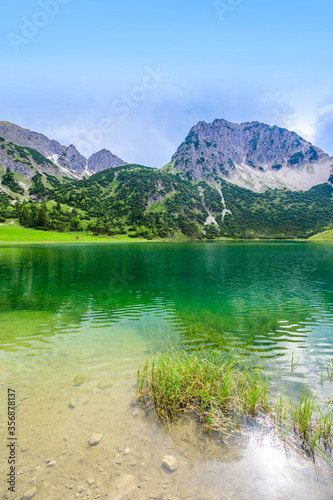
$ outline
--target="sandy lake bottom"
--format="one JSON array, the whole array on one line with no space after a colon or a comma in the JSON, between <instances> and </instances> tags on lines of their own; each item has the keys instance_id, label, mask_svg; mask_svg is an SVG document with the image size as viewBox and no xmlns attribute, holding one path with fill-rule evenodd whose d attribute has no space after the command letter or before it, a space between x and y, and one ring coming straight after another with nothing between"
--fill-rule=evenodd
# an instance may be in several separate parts
<instances>
[{"instance_id":1,"label":"sandy lake bottom","mask_svg":"<svg viewBox=\"0 0 333 500\"><path fill-rule=\"evenodd\" d=\"M136 402L135 391L137 370L147 358L147 347L134 324L124 321L115 326L111 341L107 334L108 327L99 326L99 338L107 340L108 350L102 341L96 344L89 331L89 322L79 329L74 328L37 356L33 349L28 357L23 347L1 365L1 462L0 471L3 479L8 469L6 453L7 429L4 411L8 387L16 390L17 456L16 494L9 493L2 479L2 498L20 498L29 491L37 489L33 497L37 500L86 499L203 499L307 499L332 498L333 476L313 467L311 463L286 450L269 436L254 434L225 439L206 435L191 417L169 427L159 424L154 415L146 413ZM176 458L178 469L172 473L161 463L167 454ZM102 435L99 444L92 446L87 444L92 434ZM82 339L81 350L77 344L78 333Z\"/></svg>"}]
</instances>

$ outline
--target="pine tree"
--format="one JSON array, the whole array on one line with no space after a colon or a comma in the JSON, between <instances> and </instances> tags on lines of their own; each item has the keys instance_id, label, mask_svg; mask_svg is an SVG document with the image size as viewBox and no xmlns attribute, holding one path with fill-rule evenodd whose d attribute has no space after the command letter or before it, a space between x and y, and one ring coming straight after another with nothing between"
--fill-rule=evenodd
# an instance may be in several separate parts
<instances>
[{"instance_id":1,"label":"pine tree","mask_svg":"<svg viewBox=\"0 0 333 500\"><path fill-rule=\"evenodd\" d=\"M73 231L78 231L82 230L82 229L79 217L75 217L71 219L70 230Z\"/></svg>"},{"instance_id":2,"label":"pine tree","mask_svg":"<svg viewBox=\"0 0 333 500\"><path fill-rule=\"evenodd\" d=\"M19 220L20 224L21 224L24 226L29 226L30 219L29 214L30 210L28 205L24 205L20 213Z\"/></svg>"},{"instance_id":3,"label":"pine tree","mask_svg":"<svg viewBox=\"0 0 333 500\"><path fill-rule=\"evenodd\" d=\"M46 204L44 199L43 201L40 208L37 212L36 221L36 225L37 227L46 228L48 224L48 216Z\"/></svg>"}]
</instances>

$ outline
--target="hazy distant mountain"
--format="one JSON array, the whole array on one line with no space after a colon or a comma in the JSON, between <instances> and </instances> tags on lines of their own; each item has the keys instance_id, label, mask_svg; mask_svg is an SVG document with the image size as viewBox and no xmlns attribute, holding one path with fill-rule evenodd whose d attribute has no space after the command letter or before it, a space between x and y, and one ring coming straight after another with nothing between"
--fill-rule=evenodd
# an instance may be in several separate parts
<instances>
[{"instance_id":1,"label":"hazy distant mountain","mask_svg":"<svg viewBox=\"0 0 333 500\"><path fill-rule=\"evenodd\" d=\"M36 150L48 159L71 172L75 171L82 172L86 169L87 161L76 149L73 145L66 148L57 141L48 139L45 135L22 128L17 125L6 122L0 122L0 136L13 143L25 147L30 147Z\"/></svg>"},{"instance_id":2,"label":"hazy distant mountain","mask_svg":"<svg viewBox=\"0 0 333 500\"><path fill-rule=\"evenodd\" d=\"M297 134L286 129L257 122L238 124L231 123L222 119L208 123L201 121L192 128L185 140L173 156L170 170L182 172L190 179L196 180L203 179L211 181L221 178L253 191L261 192L268 188L275 188L280 189L285 187L292 190L306 190L316 185L326 182L330 176L333 165L333 159L319 148L304 140Z\"/></svg>"},{"instance_id":3,"label":"hazy distant mountain","mask_svg":"<svg viewBox=\"0 0 333 500\"><path fill-rule=\"evenodd\" d=\"M23 147L29 147L34 149L58 166L63 174L73 177L81 177L90 167L92 172L96 172L107 168L127 164L125 162L105 149L91 156L88 160L82 155L78 151L73 144L67 147L62 145L56 140L51 140L43 134L28 130L11 123L2 121L0 124L0 137L2 137L7 141ZM15 166L13 171L17 171Z\"/></svg>"},{"instance_id":4,"label":"hazy distant mountain","mask_svg":"<svg viewBox=\"0 0 333 500\"><path fill-rule=\"evenodd\" d=\"M103 149L102 150L92 155L88 160L88 170L94 172L98 172L110 168L119 167L117 166L127 165L127 163L120 159L120 158L113 154L109 150Z\"/></svg>"}]
</instances>

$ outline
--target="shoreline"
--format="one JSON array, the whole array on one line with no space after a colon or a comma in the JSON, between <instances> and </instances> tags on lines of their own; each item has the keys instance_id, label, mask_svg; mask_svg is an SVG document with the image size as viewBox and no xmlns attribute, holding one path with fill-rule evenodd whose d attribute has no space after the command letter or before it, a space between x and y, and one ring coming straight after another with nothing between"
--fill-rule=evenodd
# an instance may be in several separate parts
<instances>
[{"instance_id":1,"label":"shoreline","mask_svg":"<svg viewBox=\"0 0 333 500\"><path fill-rule=\"evenodd\" d=\"M202 240L191 238L182 237L168 238L158 238L150 240L140 237L136 238L132 238L127 235L120 235L108 237L106 236L95 236L87 234L83 232L63 233L27 228L16 224L0 224L0 246L8 246L12 245L23 246L31 245L70 244L95 244L106 243L110 244L123 243L164 243L213 242L327 242L325 243L333 242L333 234L332 240L324 238L322 240L315 235L307 239L296 238L292 239L288 238L248 238L240 239L223 237L212 240ZM24 239L32 237L27 241Z\"/></svg>"},{"instance_id":2,"label":"shoreline","mask_svg":"<svg viewBox=\"0 0 333 500\"><path fill-rule=\"evenodd\" d=\"M150 240L140 239L128 240L126 239L115 241L110 240L109 238L101 239L95 239L97 240L66 241L68 240L60 241L31 241L27 242L23 241L10 241L0 240L0 247L17 246L46 245L62 245L105 244L119 244L144 243L148 244L161 243L175 244L192 243L214 243L218 242L231 243L263 243L261 242L270 243L291 243L289 242L298 243L296 242L304 243L309 240L296 240L284 239L286 240L276 239L250 239L252 240L244 239L225 239L203 240L189 239L185 240L159 239ZM333 243L333 241L327 241L317 240L316 243Z\"/></svg>"},{"instance_id":3,"label":"shoreline","mask_svg":"<svg viewBox=\"0 0 333 500\"><path fill-rule=\"evenodd\" d=\"M156 238L149 240L142 237L133 238L123 234L114 236L100 235L96 236L82 232L63 233L52 231L45 231L21 226L16 222L10 224L6 223L0 224L0 246L16 245L21 246L43 244L41 245L58 244L95 244L106 243L110 244L121 243L162 243L213 242L321 242L328 243L333 242L333 230L324 231L323 233L319 233L308 238L233 238L223 237L205 240L192 238L187 238L178 234L173 238Z\"/></svg>"}]
</instances>

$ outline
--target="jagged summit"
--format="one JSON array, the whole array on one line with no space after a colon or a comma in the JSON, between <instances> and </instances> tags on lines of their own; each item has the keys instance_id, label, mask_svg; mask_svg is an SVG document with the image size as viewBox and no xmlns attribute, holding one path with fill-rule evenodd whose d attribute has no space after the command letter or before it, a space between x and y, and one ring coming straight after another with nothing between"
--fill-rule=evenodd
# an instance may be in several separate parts
<instances>
[{"instance_id":1,"label":"jagged summit","mask_svg":"<svg viewBox=\"0 0 333 500\"><path fill-rule=\"evenodd\" d=\"M108 168L112 168L128 164L105 148L90 156L88 160L88 170L92 172L96 172L104 170Z\"/></svg>"},{"instance_id":2,"label":"jagged summit","mask_svg":"<svg viewBox=\"0 0 333 500\"><path fill-rule=\"evenodd\" d=\"M26 129L6 121L0 121L0 137L3 137L7 142L11 142L19 146L33 148L54 164L58 166L63 173L72 177L81 177L91 167L91 172L96 172L112 166L117 166L127 164L125 162L105 149L93 155L87 160L76 148L72 143L68 146L61 145L58 141L50 139L43 134ZM16 171L15 165L11 164L11 168Z\"/></svg>"},{"instance_id":3,"label":"jagged summit","mask_svg":"<svg viewBox=\"0 0 333 500\"><path fill-rule=\"evenodd\" d=\"M214 180L214 178L222 178L240 186L259 192L269 188L286 188L294 190L304 190L327 181L330 175L333 164L333 159L319 148L306 141L296 133L280 127L268 125L257 121L238 124L232 123L222 119L216 119L211 123L201 121L191 129L185 140L180 146L172 158L172 163L175 170L185 173L189 179L201 179Z\"/></svg>"}]
</instances>

